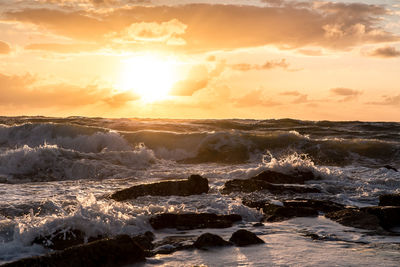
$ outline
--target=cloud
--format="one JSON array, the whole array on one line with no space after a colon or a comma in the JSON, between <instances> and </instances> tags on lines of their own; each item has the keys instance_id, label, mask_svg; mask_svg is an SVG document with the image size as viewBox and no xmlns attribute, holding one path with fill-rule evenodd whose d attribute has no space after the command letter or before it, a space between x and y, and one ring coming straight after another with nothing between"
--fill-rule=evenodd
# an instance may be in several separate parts
<instances>
[{"instance_id":1,"label":"cloud","mask_svg":"<svg viewBox=\"0 0 400 267\"><path fill-rule=\"evenodd\" d=\"M291 96L298 96L302 95L300 92L296 91L287 91L280 93L280 95Z\"/></svg>"},{"instance_id":2,"label":"cloud","mask_svg":"<svg viewBox=\"0 0 400 267\"><path fill-rule=\"evenodd\" d=\"M112 33L107 35L107 37L112 38L117 42L124 43L131 42L135 43L142 42L159 42L164 43L168 45L184 45L186 41L178 36L185 33L187 26L178 20L173 18L172 20L164 22L159 23L153 22L147 22L133 23L119 32Z\"/></svg>"},{"instance_id":3,"label":"cloud","mask_svg":"<svg viewBox=\"0 0 400 267\"><path fill-rule=\"evenodd\" d=\"M397 35L383 30L380 25L380 18L389 12L381 6L362 4L350 4L321 2L317 5L293 3L286 1L284 5L264 6L248 6L209 4L191 4L171 6L138 6L107 9L107 12L98 12L94 9L81 10L69 9L62 10L58 9L43 8L12 10L3 13L6 20L34 24L46 31L50 31L58 35L82 41L97 42L107 44L114 41L144 41L164 40L172 39L171 43L182 44L182 51L196 52L225 49L271 45L283 48L299 48L312 45L334 49L347 49L361 44L387 42L399 40ZM114 35L119 38L109 38Z\"/></svg>"},{"instance_id":4,"label":"cloud","mask_svg":"<svg viewBox=\"0 0 400 267\"><path fill-rule=\"evenodd\" d=\"M263 106L267 107L281 105L281 103L274 101L270 98L266 98L262 89L257 89L252 91L239 98L232 99L234 104L234 106L241 108L259 106Z\"/></svg>"},{"instance_id":5,"label":"cloud","mask_svg":"<svg viewBox=\"0 0 400 267\"><path fill-rule=\"evenodd\" d=\"M70 107L90 105L103 102L105 96L112 97L112 88L100 88L96 85L78 86L60 83L56 84L40 85L38 78L30 74L22 75L10 75L0 74L0 105L4 105L21 106L35 108L58 107Z\"/></svg>"},{"instance_id":6,"label":"cloud","mask_svg":"<svg viewBox=\"0 0 400 267\"><path fill-rule=\"evenodd\" d=\"M82 43L67 44L51 43L35 43L37 44L32 44L25 46L25 49L30 50L37 50L50 51L60 53L77 53L84 52L95 51L101 48L100 44Z\"/></svg>"},{"instance_id":7,"label":"cloud","mask_svg":"<svg viewBox=\"0 0 400 267\"><path fill-rule=\"evenodd\" d=\"M224 71L225 67L225 62L217 62L213 68L209 70L205 65L198 65L191 68L188 74L186 79L179 81L174 85L169 94L173 96L192 96L196 92L201 90L207 87L209 83L220 75Z\"/></svg>"},{"instance_id":8,"label":"cloud","mask_svg":"<svg viewBox=\"0 0 400 267\"><path fill-rule=\"evenodd\" d=\"M400 93L399 95L391 96L383 96L383 100L382 101L370 102L366 104L380 105L395 106L400 106Z\"/></svg>"},{"instance_id":9,"label":"cloud","mask_svg":"<svg viewBox=\"0 0 400 267\"><path fill-rule=\"evenodd\" d=\"M267 61L263 64L261 65L255 64L251 65L253 64L242 63L230 65L233 70L243 71L258 70L267 70L275 68L281 68L286 69L290 66L289 65L286 61L286 59L280 59L282 60L274 61Z\"/></svg>"},{"instance_id":10,"label":"cloud","mask_svg":"<svg viewBox=\"0 0 400 267\"><path fill-rule=\"evenodd\" d=\"M400 51L395 48L395 47L386 46L384 47L378 48L370 52L369 55L375 57L387 58L391 58L400 57Z\"/></svg>"},{"instance_id":11,"label":"cloud","mask_svg":"<svg viewBox=\"0 0 400 267\"><path fill-rule=\"evenodd\" d=\"M128 102L133 101L140 99L140 96L137 95L132 92L128 91L129 92L124 92L115 94L109 97L103 99L103 101L110 105L112 107L120 107L124 105Z\"/></svg>"},{"instance_id":12,"label":"cloud","mask_svg":"<svg viewBox=\"0 0 400 267\"><path fill-rule=\"evenodd\" d=\"M6 54L10 53L11 50L8 44L2 41L0 41L0 54Z\"/></svg>"},{"instance_id":13,"label":"cloud","mask_svg":"<svg viewBox=\"0 0 400 267\"><path fill-rule=\"evenodd\" d=\"M340 102L345 102L350 101L355 99L362 94L362 91L360 91L348 88L344 88L340 87L341 88L334 88L330 89L331 94L332 94L335 96L343 97L340 100Z\"/></svg>"}]
</instances>

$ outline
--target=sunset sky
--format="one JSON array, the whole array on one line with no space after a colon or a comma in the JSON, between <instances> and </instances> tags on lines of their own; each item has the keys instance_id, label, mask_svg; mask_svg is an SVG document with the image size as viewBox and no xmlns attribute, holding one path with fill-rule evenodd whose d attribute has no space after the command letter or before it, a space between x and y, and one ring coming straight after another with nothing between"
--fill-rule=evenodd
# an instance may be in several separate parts
<instances>
[{"instance_id":1,"label":"sunset sky","mask_svg":"<svg viewBox=\"0 0 400 267\"><path fill-rule=\"evenodd\" d=\"M98 0L0 0L0 115L14 116L22 115L127 117L182 118L290 118L316 120L400 121L400 0L328 1L243 0L221 1Z\"/></svg>"}]
</instances>

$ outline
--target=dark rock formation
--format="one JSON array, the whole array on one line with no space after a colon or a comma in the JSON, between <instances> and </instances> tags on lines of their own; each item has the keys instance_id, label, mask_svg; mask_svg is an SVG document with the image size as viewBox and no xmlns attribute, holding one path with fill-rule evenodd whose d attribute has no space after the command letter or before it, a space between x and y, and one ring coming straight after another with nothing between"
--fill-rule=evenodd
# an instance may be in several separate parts
<instances>
[{"instance_id":1,"label":"dark rock formation","mask_svg":"<svg viewBox=\"0 0 400 267\"><path fill-rule=\"evenodd\" d=\"M196 236L190 235L188 236L168 236L166 237L162 240L155 243L154 255L155 254L170 254L176 251L182 250L189 249L193 248L193 244L196 238Z\"/></svg>"},{"instance_id":2,"label":"dark rock formation","mask_svg":"<svg viewBox=\"0 0 400 267\"><path fill-rule=\"evenodd\" d=\"M287 200L283 201L283 205L286 207L293 208L310 208L320 212L327 213L341 210L345 209L345 205L326 200L301 199L296 199L292 200Z\"/></svg>"},{"instance_id":3,"label":"dark rock formation","mask_svg":"<svg viewBox=\"0 0 400 267\"><path fill-rule=\"evenodd\" d=\"M241 216L233 214L231 215L219 215L211 213L193 213L177 214L166 213L152 216L149 221L151 225L154 229L171 228L175 228L181 230L185 230L207 228L226 228L231 227L233 223L242 220Z\"/></svg>"},{"instance_id":4,"label":"dark rock formation","mask_svg":"<svg viewBox=\"0 0 400 267\"><path fill-rule=\"evenodd\" d=\"M36 267L48 266L67 267L74 267L83 266L88 267L107 266L121 266L145 261L145 253L141 248L133 239L126 235L122 235L111 239L105 239L82 245L73 246L62 251L58 251L47 255L22 259L2 266L15 267L25 266Z\"/></svg>"},{"instance_id":5,"label":"dark rock formation","mask_svg":"<svg viewBox=\"0 0 400 267\"><path fill-rule=\"evenodd\" d=\"M379 197L379 206L400 206L400 194L385 194L380 196Z\"/></svg>"},{"instance_id":6,"label":"dark rock formation","mask_svg":"<svg viewBox=\"0 0 400 267\"><path fill-rule=\"evenodd\" d=\"M311 171L298 171L290 175L277 172L268 170L262 172L256 176L250 179L259 180L275 184L304 184L305 181L312 180L320 179L321 178L315 176Z\"/></svg>"},{"instance_id":7,"label":"dark rock formation","mask_svg":"<svg viewBox=\"0 0 400 267\"><path fill-rule=\"evenodd\" d=\"M129 199L133 199L142 196L150 195L155 196L171 196L169 195L186 196L207 193L209 189L208 180L198 175L192 175L186 180L182 180L164 181L156 183L139 185L135 186L115 192L110 197L117 201L123 201Z\"/></svg>"},{"instance_id":8,"label":"dark rock formation","mask_svg":"<svg viewBox=\"0 0 400 267\"><path fill-rule=\"evenodd\" d=\"M283 206L281 206L269 203L269 200L258 200L254 201L249 199L244 199L242 203L247 206L253 208L262 209L264 212L266 221L271 222L281 221L289 219L296 217L303 217L318 216L319 212L327 213L344 209L345 207L344 205L330 201L322 200L304 199L300 199L288 200L282 201Z\"/></svg>"},{"instance_id":9,"label":"dark rock formation","mask_svg":"<svg viewBox=\"0 0 400 267\"><path fill-rule=\"evenodd\" d=\"M214 234L209 233L205 233L200 236L197 239L194 243L193 246L199 249L205 249L209 247L227 246L232 245L230 242L226 241L219 236Z\"/></svg>"},{"instance_id":10,"label":"dark rock formation","mask_svg":"<svg viewBox=\"0 0 400 267\"><path fill-rule=\"evenodd\" d=\"M304 186L286 185L278 185L274 184L261 180L251 178L246 180L238 179L227 181L221 191L221 193L225 194L229 194L233 192L243 192L247 193L264 190L267 190L274 194L291 193L297 193L301 194L306 193L318 193L322 192L317 188Z\"/></svg>"},{"instance_id":11,"label":"dark rock formation","mask_svg":"<svg viewBox=\"0 0 400 267\"><path fill-rule=\"evenodd\" d=\"M282 221L297 217L314 217L318 216L318 211L312 208L304 207L290 207L280 206L272 204L267 204L263 207L264 215L265 213L265 218L264 220L268 222L275 222Z\"/></svg>"},{"instance_id":12,"label":"dark rock formation","mask_svg":"<svg viewBox=\"0 0 400 267\"><path fill-rule=\"evenodd\" d=\"M389 165L385 165L384 168L395 171L396 172L397 172L399 171L395 168Z\"/></svg>"},{"instance_id":13,"label":"dark rock formation","mask_svg":"<svg viewBox=\"0 0 400 267\"><path fill-rule=\"evenodd\" d=\"M378 217L365 211L357 209L345 209L338 211L332 212L325 214L325 218L326 217L343 225L346 226L364 229L369 230L381 230L380 221Z\"/></svg>"},{"instance_id":14,"label":"dark rock formation","mask_svg":"<svg viewBox=\"0 0 400 267\"><path fill-rule=\"evenodd\" d=\"M359 209L363 212L367 212L369 214L376 216L379 220L380 225L384 228L384 229L389 230L394 227L399 226L400 226L400 207L390 206L386 206L382 207L380 206L377 206L373 207L367 207Z\"/></svg>"},{"instance_id":15,"label":"dark rock formation","mask_svg":"<svg viewBox=\"0 0 400 267\"><path fill-rule=\"evenodd\" d=\"M241 229L232 234L231 238L228 240L238 246L245 246L254 244L258 244L265 243L262 239L258 238L256 234L253 233L243 229Z\"/></svg>"},{"instance_id":16,"label":"dark rock formation","mask_svg":"<svg viewBox=\"0 0 400 267\"><path fill-rule=\"evenodd\" d=\"M55 250L61 250L77 245L83 244L89 242L95 241L104 238L100 236L96 237L91 237L86 239L85 233L79 230L75 229L61 229L50 235L36 237L32 243L41 245L48 248Z\"/></svg>"}]
</instances>

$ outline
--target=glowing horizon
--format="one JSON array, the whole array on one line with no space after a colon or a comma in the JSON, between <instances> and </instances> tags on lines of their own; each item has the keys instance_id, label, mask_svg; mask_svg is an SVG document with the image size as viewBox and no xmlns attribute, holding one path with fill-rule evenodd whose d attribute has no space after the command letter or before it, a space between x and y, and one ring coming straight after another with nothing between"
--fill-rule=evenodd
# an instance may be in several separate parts
<instances>
[{"instance_id":1,"label":"glowing horizon","mask_svg":"<svg viewBox=\"0 0 400 267\"><path fill-rule=\"evenodd\" d=\"M87 0L23 1L5 0L0 6L0 115L91 116L115 117L180 118L287 118L321 120L400 121L400 96L398 72L400 68L400 2L396 0L382 2L374 0L343 1L280 1L272 0L211 2L207 1L97 1Z\"/></svg>"}]
</instances>

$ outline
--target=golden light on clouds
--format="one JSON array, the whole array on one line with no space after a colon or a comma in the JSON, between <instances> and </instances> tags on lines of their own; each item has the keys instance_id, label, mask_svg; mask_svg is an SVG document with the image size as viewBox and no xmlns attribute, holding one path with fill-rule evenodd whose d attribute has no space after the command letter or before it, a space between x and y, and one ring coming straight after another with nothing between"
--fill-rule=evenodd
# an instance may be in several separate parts
<instances>
[{"instance_id":1,"label":"golden light on clouds","mask_svg":"<svg viewBox=\"0 0 400 267\"><path fill-rule=\"evenodd\" d=\"M170 58L166 58L153 54L141 54L122 60L122 69L119 80L115 86L118 91L125 92L130 91L137 95L145 102L152 102L165 99L168 97L170 91L179 78L177 66L178 65L177 61Z\"/></svg>"},{"instance_id":2,"label":"golden light on clouds","mask_svg":"<svg viewBox=\"0 0 400 267\"><path fill-rule=\"evenodd\" d=\"M398 71L400 67L400 8L397 0L358 0L300 1L279 0L241 1L232 0L214 1L128 1L56 0L52 1L2 0L0 6L0 110L5 115L72 115L129 117L217 118L278 118L287 117L304 119L353 120L397 120L400 116ZM346 95L333 88L345 88L354 95ZM34 103L30 99L45 99ZM289 96L284 92L297 92ZM25 77L34 77L34 81Z\"/></svg>"}]
</instances>

